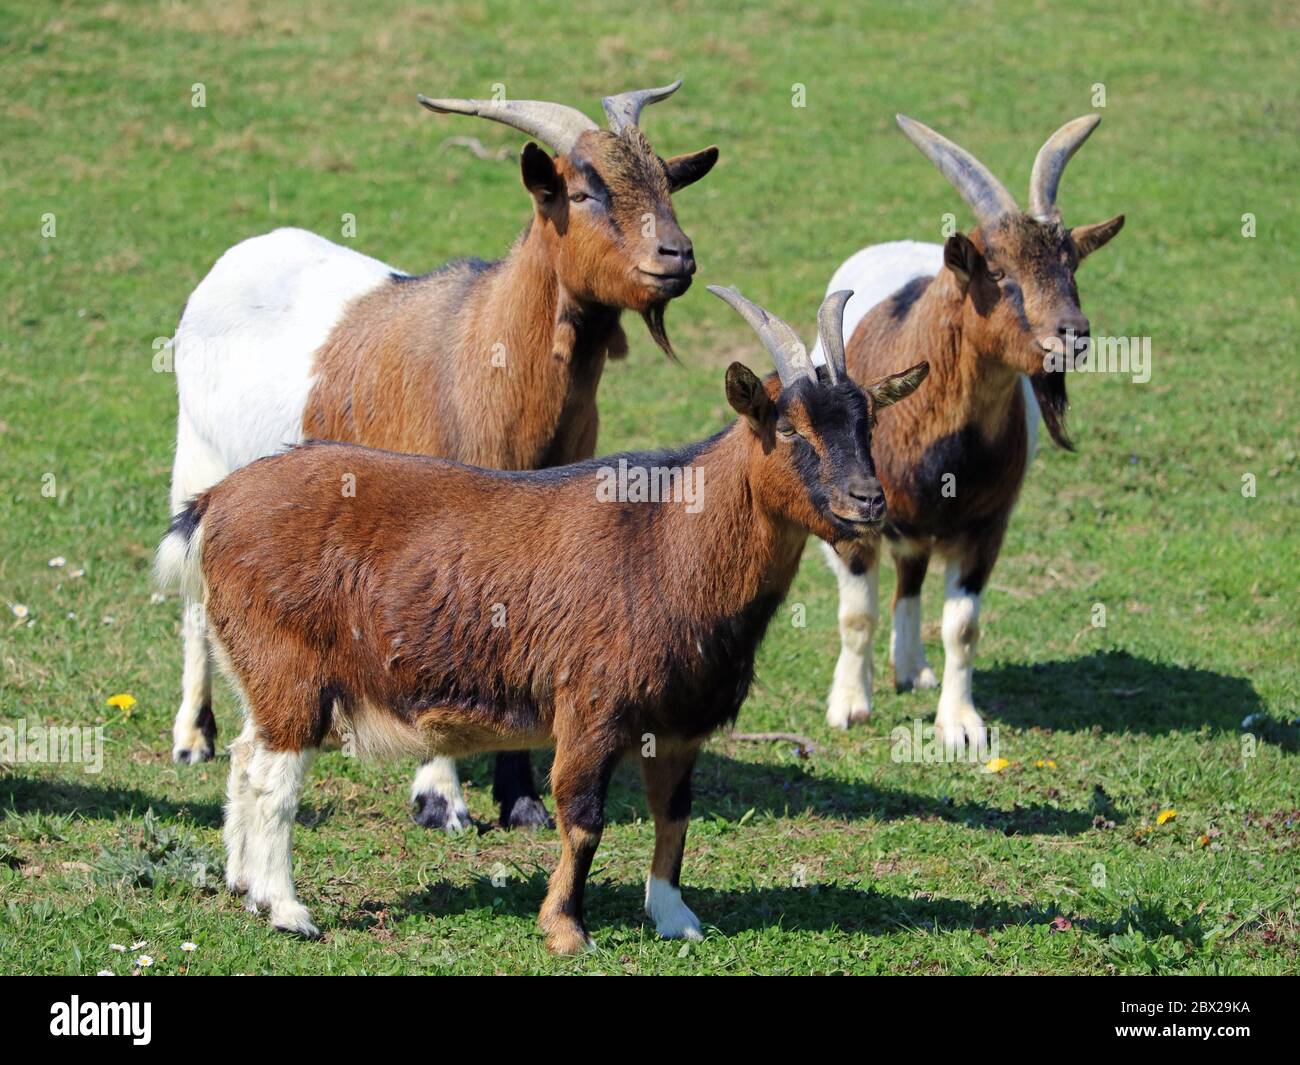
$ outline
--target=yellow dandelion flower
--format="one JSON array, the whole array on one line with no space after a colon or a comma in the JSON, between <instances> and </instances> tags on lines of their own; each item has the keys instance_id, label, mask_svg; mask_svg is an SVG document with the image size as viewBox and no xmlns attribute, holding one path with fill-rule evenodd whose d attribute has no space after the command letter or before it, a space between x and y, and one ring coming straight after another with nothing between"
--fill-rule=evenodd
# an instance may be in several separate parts
<instances>
[{"instance_id":1,"label":"yellow dandelion flower","mask_svg":"<svg viewBox=\"0 0 1300 1065\"><path fill-rule=\"evenodd\" d=\"M986 763L984 768L986 772L993 773L999 773L1009 766L1010 762L1004 758L996 758L990 760Z\"/></svg>"},{"instance_id":2,"label":"yellow dandelion flower","mask_svg":"<svg viewBox=\"0 0 1300 1065\"><path fill-rule=\"evenodd\" d=\"M107 701L107 705L118 709L122 711L124 715L129 715L130 711L137 705L137 701L135 697L128 693L122 693L111 696Z\"/></svg>"},{"instance_id":3,"label":"yellow dandelion flower","mask_svg":"<svg viewBox=\"0 0 1300 1065\"><path fill-rule=\"evenodd\" d=\"M1177 810L1170 808L1159 812L1156 819L1157 825L1163 825L1175 819L1177 815Z\"/></svg>"}]
</instances>

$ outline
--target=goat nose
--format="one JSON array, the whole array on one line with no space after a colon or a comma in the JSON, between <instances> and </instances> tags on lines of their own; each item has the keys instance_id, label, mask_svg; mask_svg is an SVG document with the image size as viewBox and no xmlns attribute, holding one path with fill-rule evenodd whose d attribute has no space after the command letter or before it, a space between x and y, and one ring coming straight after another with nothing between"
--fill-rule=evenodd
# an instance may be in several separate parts
<instances>
[{"instance_id":1,"label":"goat nose","mask_svg":"<svg viewBox=\"0 0 1300 1065\"><path fill-rule=\"evenodd\" d=\"M681 269L688 273L695 273L695 262L693 246L690 240L682 236L675 240L661 242L657 250L660 257L670 260L679 260Z\"/></svg>"},{"instance_id":2,"label":"goat nose","mask_svg":"<svg viewBox=\"0 0 1300 1065\"><path fill-rule=\"evenodd\" d=\"M883 492L878 482L868 482L854 485L848 488L847 495L857 503L874 508L883 507L885 500Z\"/></svg>"},{"instance_id":3,"label":"goat nose","mask_svg":"<svg viewBox=\"0 0 1300 1065\"><path fill-rule=\"evenodd\" d=\"M1057 330L1058 336L1065 337L1071 334L1077 338L1084 338L1090 336L1090 321L1082 315L1069 315L1058 319Z\"/></svg>"}]
</instances>

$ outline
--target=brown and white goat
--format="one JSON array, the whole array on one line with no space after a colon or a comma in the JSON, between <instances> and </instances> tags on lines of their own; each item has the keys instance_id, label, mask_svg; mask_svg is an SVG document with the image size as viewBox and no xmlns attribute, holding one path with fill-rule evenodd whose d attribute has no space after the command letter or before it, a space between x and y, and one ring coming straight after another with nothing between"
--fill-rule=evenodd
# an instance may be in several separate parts
<instances>
[{"instance_id":1,"label":"brown and white goat","mask_svg":"<svg viewBox=\"0 0 1300 1065\"><path fill-rule=\"evenodd\" d=\"M608 132L571 107L541 101L420 100L434 112L479 115L536 136L556 151L553 157L530 141L520 156L523 182L533 200L533 220L502 261L458 260L424 276L412 276L302 230L284 229L243 242L224 254L187 302L176 338L176 367L180 410L171 497L173 511L235 469L306 438L341 440L503 469L533 469L571 462L594 454L597 430L596 391L606 360L627 351L619 316L624 309L642 313L655 340L671 354L663 323L665 305L688 289L695 266L693 246L677 222L670 194L706 175L717 159L716 147L663 161L637 126L642 108L675 92L679 82L605 98ZM201 609L186 604L183 695L174 726L173 758L183 764L212 758L217 727L211 709L210 662ZM470 822L453 763L445 759L423 766L412 789L417 821L430 827L462 828ZM498 757L494 790L505 825L547 823L526 753Z\"/></svg>"},{"instance_id":2,"label":"brown and white goat","mask_svg":"<svg viewBox=\"0 0 1300 1065\"><path fill-rule=\"evenodd\" d=\"M918 122L899 115L900 127L952 183L975 211L979 225L968 235L957 233L942 246L903 242L872 246L856 254L835 273L828 290L855 289L844 319L849 373L860 382L905 366L923 351L930 362L933 382L914 402L883 414L874 434L874 453L891 515L884 530L897 572L890 654L897 689L936 687L920 636L920 593L932 551L947 558L942 634L946 662L936 722L947 747L983 749L987 736L972 698L972 663L979 635L980 597L995 561L1035 443L1039 408L1055 443L1068 449L1064 355L1086 350L1090 327L1080 308L1074 274L1080 262L1121 230L1123 215L1095 225L1065 228L1055 201L1063 167L1100 121L1094 114L1064 125L1041 147L1032 170L1027 214L979 160ZM841 650L829 698L828 722L842 728L871 714L872 642L878 618L878 536L826 552L839 581Z\"/></svg>"},{"instance_id":3,"label":"brown and white goat","mask_svg":"<svg viewBox=\"0 0 1300 1065\"><path fill-rule=\"evenodd\" d=\"M714 289L755 327L779 370L763 382L738 362L726 372L726 398L742 417L726 431L678 451L634 454L537 472L494 472L440 460L335 444L309 444L241 468L182 508L158 551L162 579L206 595L210 638L248 716L233 750L225 825L228 885L268 911L275 927L311 936L317 931L294 890L289 844L301 785L313 753L329 735L346 739L357 752L459 756L481 751L555 744L552 786L563 849L539 918L552 950L571 954L591 945L582 920L583 886L602 832L605 791L616 762L638 749L656 831L645 905L662 936L700 938L700 924L681 899L679 879L690 804L690 775L699 747L714 730L735 718L751 682L755 651L796 570L809 532L829 542L856 540L880 523L886 509L869 450L876 411L912 392L926 374L923 363L863 391L849 379L841 358L819 376L793 330L730 290ZM607 497L608 471L614 468L690 471L703 494L690 506ZM845 292L826 301L818 328L837 336Z\"/></svg>"}]
</instances>

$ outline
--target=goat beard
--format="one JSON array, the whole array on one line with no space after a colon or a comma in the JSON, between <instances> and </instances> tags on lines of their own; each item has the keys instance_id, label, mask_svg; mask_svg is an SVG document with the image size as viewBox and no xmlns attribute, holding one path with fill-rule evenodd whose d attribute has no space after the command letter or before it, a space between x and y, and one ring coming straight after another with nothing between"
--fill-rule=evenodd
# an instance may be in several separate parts
<instances>
[{"instance_id":1,"label":"goat beard","mask_svg":"<svg viewBox=\"0 0 1300 1065\"><path fill-rule=\"evenodd\" d=\"M648 305L641 313L650 334L656 343L674 362L679 361L667 335L665 324L666 301Z\"/></svg>"},{"instance_id":2,"label":"goat beard","mask_svg":"<svg viewBox=\"0 0 1300 1065\"><path fill-rule=\"evenodd\" d=\"M1031 385L1050 436L1057 445L1068 451L1075 451L1074 446L1067 432L1065 421L1069 403L1066 390L1066 375L1064 371L1039 371L1030 375Z\"/></svg>"}]
</instances>

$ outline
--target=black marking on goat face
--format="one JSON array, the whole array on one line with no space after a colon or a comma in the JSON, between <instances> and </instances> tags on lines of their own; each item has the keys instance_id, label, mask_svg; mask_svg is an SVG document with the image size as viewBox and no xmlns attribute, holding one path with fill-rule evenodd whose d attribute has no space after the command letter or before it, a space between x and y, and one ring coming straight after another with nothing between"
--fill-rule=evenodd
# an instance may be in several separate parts
<instances>
[{"instance_id":1,"label":"black marking on goat face","mask_svg":"<svg viewBox=\"0 0 1300 1065\"><path fill-rule=\"evenodd\" d=\"M879 488L870 448L871 431L874 420L867 397L854 382L845 381L833 386L802 380L784 391L778 404L778 431L788 427L798 434L789 439L793 464L800 477L812 507L835 528L846 535L861 534L863 522L846 521L832 512L832 491L846 491L867 487Z\"/></svg>"}]
</instances>

